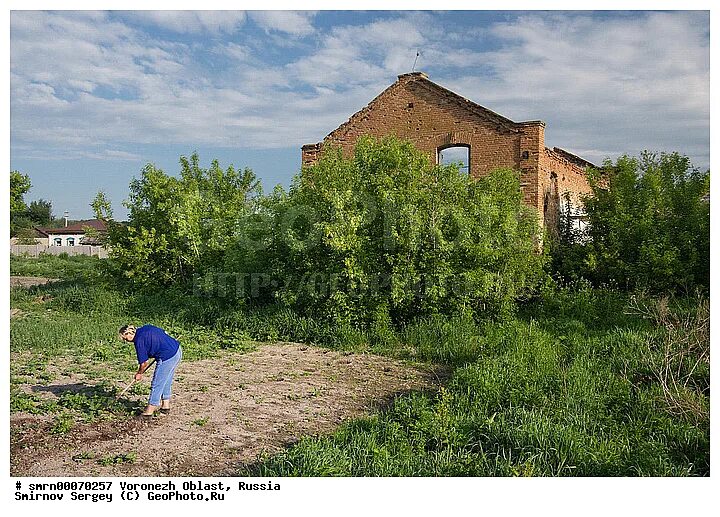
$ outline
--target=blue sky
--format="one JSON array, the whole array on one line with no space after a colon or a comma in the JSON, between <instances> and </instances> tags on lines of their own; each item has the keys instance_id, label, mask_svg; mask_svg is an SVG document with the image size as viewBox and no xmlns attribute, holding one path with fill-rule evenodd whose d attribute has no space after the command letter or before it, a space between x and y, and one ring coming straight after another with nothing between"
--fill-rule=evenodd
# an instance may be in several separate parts
<instances>
[{"instance_id":1,"label":"blue sky","mask_svg":"<svg viewBox=\"0 0 720 517\"><path fill-rule=\"evenodd\" d=\"M10 16L10 166L30 176L33 186L25 200L50 199L57 216L68 210L71 218L90 218L89 202L100 189L112 200L116 218L124 219L129 180L149 161L171 174L178 173L178 157L198 151L204 166L217 157L222 166L251 167L269 191L277 182L287 186L300 167L300 146L319 141L397 79L397 75L411 71L418 50L417 70L425 71L432 80L515 121L540 119L546 122L546 146L559 146L594 162L644 150L678 151L689 156L696 166L705 170L710 165L709 12L607 11L603 12L523 11L368 11L13 11Z\"/></svg>"}]
</instances>

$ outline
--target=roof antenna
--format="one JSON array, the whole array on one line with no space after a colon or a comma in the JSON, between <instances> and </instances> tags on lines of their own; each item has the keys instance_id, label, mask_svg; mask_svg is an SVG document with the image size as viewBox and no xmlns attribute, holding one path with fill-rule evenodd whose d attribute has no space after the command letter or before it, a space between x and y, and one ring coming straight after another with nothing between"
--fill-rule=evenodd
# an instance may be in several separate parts
<instances>
[{"instance_id":1,"label":"roof antenna","mask_svg":"<svg viewBox=\"0 0 720 517\"><path fill-rule=\"evenodd\" d=\"M419 49L416 53L416 55L414 63L412 68L412 72L415 72L415 65L416 67L417 60L420 54Z\"/></svg>"}]
</instances>

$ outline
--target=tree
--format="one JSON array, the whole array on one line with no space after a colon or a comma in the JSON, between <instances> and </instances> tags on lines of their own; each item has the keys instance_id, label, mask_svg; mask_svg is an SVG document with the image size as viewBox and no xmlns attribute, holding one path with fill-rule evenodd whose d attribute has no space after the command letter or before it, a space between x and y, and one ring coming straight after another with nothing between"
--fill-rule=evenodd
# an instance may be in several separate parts
<instances>
[{"instance_id":1,"label":"tree","mask_svg":"<svg viewBox=\"0 0 720 517\"><path fill-rule=\"evenodd\" d=\"M277 192L274 201L268 205L265 217L248 226L265 233L265 240L256 236L247 240L261 244L261 254L239 241L227 254L227 270L250 275L255 271L266 271L268 276L257 284L261 291L247 295L273 299L299 310L353 324L407 321L420 315L438 313L483 316L511 312L517 299L528 295L542 276L543 256L535 251L534 241L539 232L535 213L522 202L517 172L503 168L478 181L461 173L455 165L434 165L410 143L388 138L378 142L368 138L358 141L353 157L344 157L339 150L326 149L318 163L303 169L287 195Z\"/></svg>"},{"instance_id":2,"label":"tree","mask_svg":"<svg viewBox=\"0 0 720 517\"><path fill-rule=\"evenodd\" d=\"M181 170L179 178L170 176L151 164L145 165L140 178L131 180L129 200L124 204L129 208L128 225L115 224L109 228L108 243L111 255L118 261L125 276L138 286L161 286L187 282L196 274L221 265L226 247L235 239L239 220L244 215L252 212L262 191L259 181L251 170L236 171L232 165L223 171L216 159L208 169L200 168L198 154L194 153L190 158L180 157Z\"/></svg>"},{"instance_id":3,"label":"tree","mask_svg":"<svg viewBox=\"0 0 720 517\"><path fill-rule=\"evenodd\" d=\"M43 199L32 201L29 206L26 213L28 218L31 220L34 225L43 226L50 225L53 219L52 210L52 202Z\"/></svg>"},{"instance_id":4,"label":"tree","mask_svg":"<svg viewBox=\"0 0 720 517\"><path fill-rule=\"evenodd\" d=\"M648 289L654 291L688 290L699 286L709 288L710 260L710 226L708 193L710 179L709 170L703 173L692 167L688 158L677 153L664 154L645 152L638 158L622 156L613 163L609 160L605 162L602 171L592 171L589 177L593 195L584 200L589 224L587 242L572 242L568 250L575 258L575 266L580 273L598 283L616 283L622 287Z\"/></svg>"},{"instance_id":5,"label":"tree","mask_svg":"<svg viewBox=\"0 0 720 517\"><path fill-rule=\"evenodd\" d=\"M90 205L93 210L95 218L101 220L106 221L112 219L113 215L112 204L107 198L105 192L101 190L97 192L97 193Z\"/></svg>"},{"instance_id":6,"label":"tree","mask_svg":"<svg viewBox=\"0 0 720 517\"><path fill-rule=\"evenodd\" d=\"M18 171L11 171L10 176L10 206L11 212L24 212L27 208L23 199L24 194L30 190L31 184L29 176L23 174Z\"/></svg>"},{"instance_id":7,"label":"tree","mask_svg":"<svg viewBox=\"0 0 720 517\"><path fill-rule=\"evenodd\" d=\"M24 201L23 197L31 189L31 184L29 176L23 174L18 171L11 171L10 176L10 231L11 237L16 235L21 228L29 228L31 223L26 213L28 208Z\"/></svg>"}]
</instances>

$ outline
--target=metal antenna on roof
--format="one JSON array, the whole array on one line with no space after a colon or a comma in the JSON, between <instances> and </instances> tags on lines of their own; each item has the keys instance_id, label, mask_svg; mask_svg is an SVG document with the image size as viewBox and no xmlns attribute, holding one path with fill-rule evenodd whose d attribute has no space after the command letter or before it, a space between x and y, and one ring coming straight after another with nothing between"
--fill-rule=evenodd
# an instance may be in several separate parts
<instances>
[{"instance_id":1,"label":"metal antenna on roof","mask_svg":"<svg viewBox=\"0 0 720 517\"><path fill-rule=\"evenodd\" d=\"M415 71L415 67L417 62L417 60L420 54L419 49L416 53L416 55L414 63L412 68L412 72L414 72Z\"/></svg>"}]
</instances>

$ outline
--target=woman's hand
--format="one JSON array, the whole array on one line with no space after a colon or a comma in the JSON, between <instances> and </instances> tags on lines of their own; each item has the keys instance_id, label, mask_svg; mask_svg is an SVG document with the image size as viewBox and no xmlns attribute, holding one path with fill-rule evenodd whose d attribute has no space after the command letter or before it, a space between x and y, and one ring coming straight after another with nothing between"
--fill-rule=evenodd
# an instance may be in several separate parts
<instances>
[{"instance_id":1,"label":"woman's hand","mask_svg":"<svg viewBox=\"0 0 720 517\"><path fill-rule=\"evenodd\" d=\"M137 381L141 381L143 377L143 374L149 366L149 361L146 361L140 364L139 365L138 370L134 377L136 382Z\"/></svg>"}]
</instances>

